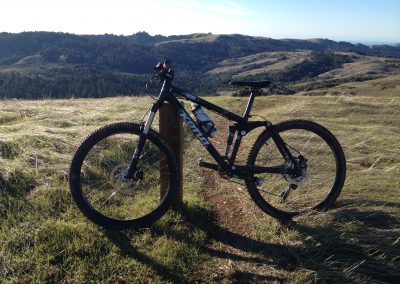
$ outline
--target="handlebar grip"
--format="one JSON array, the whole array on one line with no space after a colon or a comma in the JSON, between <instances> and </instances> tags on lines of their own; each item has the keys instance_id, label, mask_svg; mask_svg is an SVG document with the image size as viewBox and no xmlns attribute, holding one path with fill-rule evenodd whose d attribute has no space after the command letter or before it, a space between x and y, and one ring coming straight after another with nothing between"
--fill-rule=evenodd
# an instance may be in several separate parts
<instances>
[{"instance_id":1,"label":"handlebar grip","mask_svg":"<svg viewBox=\"0 0 400 284\"><path fill-rule=\"evenodd\" d=\"M162 65L159 61L153 68L153 70L158 71L160 71L163 67L163 63Z\"/></svg>"},{"instance_id":2,"label":"handlebar grip","mask_svg":"<svg viewBox=\"0 0 400 284\"><path fill-rule=\"evenodd\" d=\"M169 59L165 59L163 63L159 62L153 67L153 70L160 71L161 69L165 69L166 70L170 69L171 65L172 65L172 61Z\"/></svg>"},{"instance_id":3,"label":"handlebar grip","mask_svg":"<svg viewBox=\"0 0 400 284\"><path fill-rule=\"evenodd\" d=\"M153 70L157 73L156 76L162 81L166 80L170 82L172 81L174 77L174 73L172 69L170 69L172 62L170 59L165 59L164 63L162 63L158 62L153 68Z\"/></svg>"}]
</instances>

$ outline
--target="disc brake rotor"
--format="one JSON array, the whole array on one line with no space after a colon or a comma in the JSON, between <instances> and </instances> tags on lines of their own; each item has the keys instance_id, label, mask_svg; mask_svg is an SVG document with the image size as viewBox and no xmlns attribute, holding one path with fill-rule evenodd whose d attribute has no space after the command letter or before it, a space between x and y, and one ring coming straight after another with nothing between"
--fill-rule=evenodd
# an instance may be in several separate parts
<instances>
[{"instance_id":1,"label":"disc brake rotor","mask_svg":"<svg viewBox=\"0 0 400 284\"><path fill-rule=\"evenodd\" d=\"M285 166L288 169L295 169L297 173L293 174L284 174L283 177L288 181L290 185L296 185L296 186L303 180L304 180L307 174L308 170L308 165L307 160L303 156L299 156L298 159L299 166L295 168L292 162L288 161Z\"/></svg>"},{"instance_id":2,"label":"disc brake rotor","mask_svg":"<svg viewBox=\"0 0 400 284\"><path fill-rule=\"evenodd\" d=\"M119 193L125 195L132 196L134 195L136 190L139 186L141 180L125 179L123 178L129 165L126 164L120 164L115 167L112 171L110 175L110 183L116 191L117 189Z\"/></svg>"}]
</instances>

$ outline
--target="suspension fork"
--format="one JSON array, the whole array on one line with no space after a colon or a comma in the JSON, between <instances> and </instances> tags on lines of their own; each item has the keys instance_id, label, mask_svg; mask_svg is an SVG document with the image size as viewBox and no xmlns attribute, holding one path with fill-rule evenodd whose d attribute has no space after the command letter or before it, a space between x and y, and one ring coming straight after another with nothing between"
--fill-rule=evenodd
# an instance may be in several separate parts
<instances>
[{"instance_id":1,"label":"suspension fork","mask_svg":"<svg viewBox=\"0 0 400 284\"><path fill-rule=\"evenodd\" d=\"M155 114L158 108L156 105L153 105L150 112L148 117L144 125L142 124L140 128L140 134L138 143L131 160L129 167L128 167L126 172L123 177L125 179L129 179L136 178L134 174L138 169L137 165L139 158L141 155L147 139L149 130L152 123L154 119Z\"/></svg>"},{"instance_id":2,"label":"suspension fork","mask_svg":"<svg viewBox=\"0 0 400 284\"><path fill-rule=\"evenodd\" d=\"M138 170L137 164L140 156L141 156L145 143L147 139L149 130L152 123L155 115L158 110L163 104L165 99L168 95L170 93L171 89L170 81L164 80L162 88L161 88L159 96L156 102L152 106L148 117L145 124L141 126L140 131L140 135L138 143L133 155L129 166L126 172L122 178L127 179L138 178L135 176L133 176Z\"/></svg>"}]
</instances>

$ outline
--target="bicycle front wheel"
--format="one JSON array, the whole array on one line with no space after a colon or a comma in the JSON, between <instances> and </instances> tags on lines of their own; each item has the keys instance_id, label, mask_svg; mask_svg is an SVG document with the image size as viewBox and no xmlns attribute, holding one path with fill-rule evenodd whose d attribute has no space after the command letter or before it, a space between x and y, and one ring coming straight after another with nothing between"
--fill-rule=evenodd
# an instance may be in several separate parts
<instances>
[{"instance_id":1,"label":"bicycle front wheel","mask_svg":"<svg viewBox=\"0 0 400 284\"><path fill-rule=\"evenodd\" d=\"M178 188L178 173L176 161L169 147L154 131L150 131L138 163L139 170L135 179L125 180L124 176L139 140L140 126L132 123L116 123L99 129L90 135L77 150L72 162L70 172L70 188L75 202L84 215L95 223L106 228L114 229L147 227L159 219L168 209L176 196ZM168 188L164 194L160 194L161 175Z\"/></svg>"},{"instance_id":2,"label":"bicycle front wheel","mask_svg":"<svg viewBox=\"0 0 400 284\"><path fill-rule=\"evenodd\" d=\"M274 127L297 162L298 167L283 157L273 139L271 130L267 130L260 134L249 154L247 164L250 169L255 166L266 167L279 167L292 170L297 173L287 174L267 173L254 175L250 173L246 180L249 193L257 205L265 212L278 219L289 219L301 213L314 210L322 210L331 206L338 197L344 184L346 172L346 166L344 153L337 139L327 129L316 123L302 120L294 120L280 123Z\"/></svg>"}]
</instances>

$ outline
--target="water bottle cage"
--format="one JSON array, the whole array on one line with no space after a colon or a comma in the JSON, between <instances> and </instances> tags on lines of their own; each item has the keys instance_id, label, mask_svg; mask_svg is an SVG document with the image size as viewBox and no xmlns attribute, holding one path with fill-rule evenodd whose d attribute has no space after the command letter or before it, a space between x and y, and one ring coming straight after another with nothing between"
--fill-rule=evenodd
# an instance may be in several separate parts
<instances>
[{"instance_id":1,"label":"water bottle cage","mask_svg":"<svg viewBox=\"0 0 400 284\"><path fill-rule=\"evenodd\" d=\"M214 124L211 120L205 121L201 121L197 120L197 123L200 129L203 133L205 136L210 137L212 136L212 133L214 129ZM205 131L203 125L208 125L206 126L210 129L207 131Z\"/></svg>"}]
</instances>

